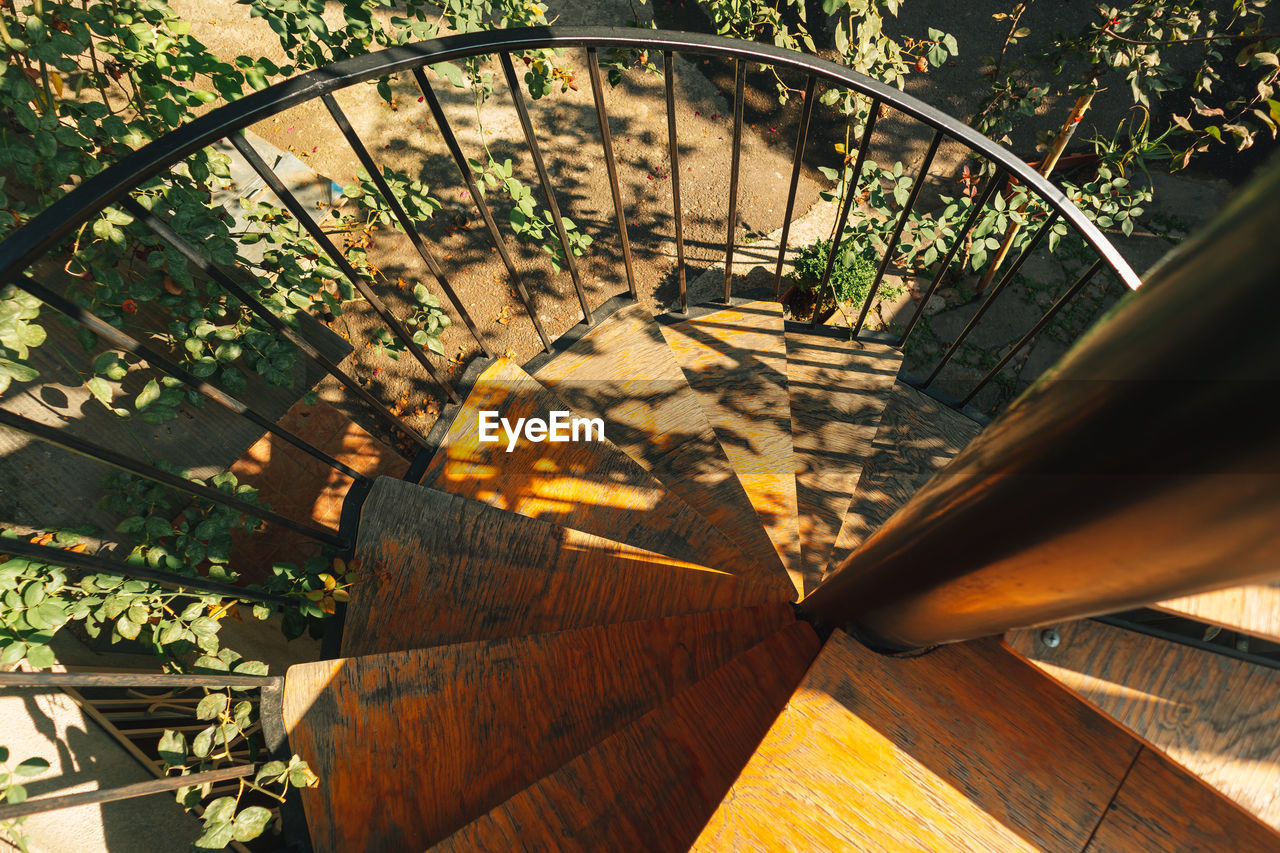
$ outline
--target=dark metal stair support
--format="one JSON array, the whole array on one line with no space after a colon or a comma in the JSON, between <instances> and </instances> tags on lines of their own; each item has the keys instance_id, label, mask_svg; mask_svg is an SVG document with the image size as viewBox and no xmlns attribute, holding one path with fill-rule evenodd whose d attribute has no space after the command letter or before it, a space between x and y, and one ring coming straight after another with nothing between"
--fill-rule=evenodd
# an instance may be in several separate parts
<instances>
[{"instance_id":1,"label":"dark metal stair support","mask_svg":"<svg viewBox=\"0 0 1280 853\"><path fill-rule=\"evenodd\" d=\"M887 650L902 650L979 637L1052 621L1092 616L1280 575L1280 429L1280 349L1275 344L1280 315L1276 300L1275 234L1280 234L1280 162L1274 161L1224 212L1150 271L1140 292L1130 294L1102 323L917 494L799 606L805 616L830 626L853 625L864 641Z\"/></svg>"}]
</instances>

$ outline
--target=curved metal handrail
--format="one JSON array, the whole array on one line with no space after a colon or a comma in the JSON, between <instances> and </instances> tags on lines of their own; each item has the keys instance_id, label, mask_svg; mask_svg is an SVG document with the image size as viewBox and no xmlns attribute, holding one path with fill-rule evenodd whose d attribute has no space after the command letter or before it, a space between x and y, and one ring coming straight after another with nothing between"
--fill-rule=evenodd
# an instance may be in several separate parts
<instances>
[{"instance_id":1,"label":"curved metal handrail","mask_svg":"<svg viewBox=\"0 0 1280 853\"><path fill-rule=\"evenodd\" d=\"M776 275L779 282L818 80L858 93L873 104L853 168L854 182L860 178L878 112L886 105L932 129L932 139L906 203L902 207L853 333L857 336L941 142L950 138L995 167L926 293L932 296L989 199L1011 180L1025 186L1049 208L1034 237L990 293L924 385L930 383L1055 222L1066 222L1100 258L957 406L964 406L1105 264L1131 289L1142 282L1103 233L1057 187L1005 148L944 113L903 92L827 60L771 46L700 34L623 28L577 27L478 32L396 47L346 60L281 82L212 111L133 152L73 189L0 243L0 285L12 282L104 338L110 346L127 351L327 464L368 485L364 476L190 373L157 349L110 325L62 294L30 278L30 268L84 223L115 203L121 207L368 403L382 419L425 447L429 444L303 337L273 315L256 297L129 196L132 191L195 152L220 140L228 140L403 341L409 336L240 132L250 126L302 103L321 99L484 354L490 351L406 212L395 200L364 145L332 95L342 89L398 72L412 72L544 347L552 347L423 68L437 63L492 54L499 56L561 242L586 325L593 321L512 64L511 53L548 48L585 48L631 297L637 296L601 86L597 50L640 49L662 52L681 303L686 297L672 57L673 53L710 55L735 60L734 137L723 298L731 299L745 71L751 61L806 74L805 103L797 137ZM343 550L352 547L348 530L333 534L228 495L18 415L0 410L0 424L182 491L237 509ZM51 547L0 538L0 553L84 571L129 575L167 585L280 607L291 604L287 597L116 561L100 554L73 554ZM271 753L288 755L279 706L279 679L241 677L241 683L262 688L264 730ZM101 683L102 675L0 675L0 685ZM164 779L89 797L97 802L150 794L171 784ZM9 812L11 817L73 804L85 798L74 795L39 801ZM179 679L180 684L233 684L236 675ZM290 825L304 828L296 799L289 799ZM837 221L846 222L856 192L847 192ZM904 344L924 309L924 299L897 344ZM427 373L440 382L424 352L412 351ZM823 284L829 280L838 245L831 248ZM208 782L249 772L233 767ZM456 400L454 389L440 381L446 394Z\"/></svg>"},{"instance_id":2,"label":"curved metal handrail","mask_svg":"<svg viewBox=\"0 0 1280 853\"><path fill-rule=\"evenodd\" d=\"M94 214L125 196L142 182L203 147L291 107L358 83L436 63L487 54L560 47L629 48L705 54L765 63L807 73L844 86L886 104L963 143L1030 188L1074 227L1129 288L1137 289L1142 281L1098 227L1061 190L1007 149L950 116L904 92L828 60L772 46L695 33L603 27L540 27L470 33L395 47L345 60L273 85L213 111L131 153L77 187L0 243L0 282L9 280Z\"/></svg>"},{"instance_id":3,"label":"curved metal handrail","mask_svg":"<svg viewBox=\"0 0 1280 853\"><path fill-rule=\"evenodd\" d=\"M807 74L805 105L797 136L776 280L780 282L788 230L819 80L866 96L872 105L853 169L855 183L862 174L877 116L885 104L934 130L929 149L900 213L853 333L856 339L941 142L950 138L992 165L993 172L944 258L925 296L897 343L903 346L986 203L1006 182L1020 181L1048 207L1033 237L980 306L921 388L933 381L989 307L1056 222L1066 222L1097 252L1098 260L964 399L944 401L960 409L1106 264L1131 289L1141 281L1099 229L1060 190L1009 151L965 125L909 95L830 61L770 46L699 34L617 28L532 28L471 33L391 48L354 58L286 80L214 110L131 153L63 196L0 243L0 284L12 282L105 339L113 347L130 352L216 402L360 482L366 479L328 454L188 371L157 349L98 318L71 299L31 277L31 266L91 217L117 203L187 259L362 397L379 417L425 448L429 444L395 414L285 325L249 292L129 196L132 191L193 153L218 140L229 140L315 241L388 324L449 398L457 401L456 391L440 377L406 330L240 132L247 127L304 102L322 100L428 266L486 355L488 348L410 218L391 193L364 144L346 119L332 94L341 89L397 72L412 72L436 121L436 128L455 161L545 349L552 346L424 69L434 63L496 54L502 63L528 146L559 233L587 326L594 318L582 289L511 58L513 52L548 48L585 47L602 144L611 151L597 57L600 49L642 49L662 52L671 157L677 158L672 57L674 53L713 55L735 60L733 169L729 192L735 200L741 147L743 90L747 63L756 62ZM55 432L17 414L4 413L5 424L42 439L117 465L156 482L185 489L184 482L150 464L128 460L87 440L62 441ZM628 289L635 296L624 213L614 164L609 156L611 191L628 271ZM686 307L678 166L672 177L681 304ZM347 541L246 505L242 510L343 548ZM731 298L736 205L731 204L725 258L725 299ZM847 221L856 192L846 192L838 220ZM829 280L842 229L829 253L823 288ZM813 327L821 320L815 307Z\"/></svg>"}]
</instances>

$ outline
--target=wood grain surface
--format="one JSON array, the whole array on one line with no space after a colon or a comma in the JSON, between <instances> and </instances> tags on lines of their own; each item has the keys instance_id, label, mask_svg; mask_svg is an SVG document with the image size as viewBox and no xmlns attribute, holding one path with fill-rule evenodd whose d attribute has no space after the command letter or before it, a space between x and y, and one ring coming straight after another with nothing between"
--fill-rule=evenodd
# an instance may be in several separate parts
<instances>
[{"instance_id":1,"label":"wood grain surface","mask_svg":"<svg viewBox=\"0 0 1280 853\"><path fill-rule=\"evenodd\" d=\"M481 410L496 411L513 423L520 417L548 417L549 411L571 408L508 359L499 359L479 377L420 482L425 486L475 499L526 516L541 519L690 562L738 574L748 561L724 535L610 441L532 442L521 440L507 453L506 432L499 430L500 442L479 442L478 417Z\"/></svg>"},{"instance_id":2,"label":"wood grain surface","mask_svg":"<svg viewBox=\"0 0 1280 853\"><path fill-rule=\"evenodd\" d=\"M794 623L716 672L459 831L437 848L448 851L674 851L688 848L762 738L818 650L818 640L806 623Z\"/></svg>"},{"instance_id":3,"label":"wood grain surface","mask_svg":"<svg viewBox=\"0 0 1280 853\"><path fill-rule=\"evenodd\" d=\"M286 676L285 715L292 748L309 762L325 783L302 793L312 837L317 851L419 851L496 806L787 625L795 624L786 604L728 610L504 640L475 643L294 665ZM773 714L767 707L752 714Z\"/></svg>"},{"instance_id":4,"label":"wood grain surface","mask_svg":"<svg viewBox=\"0 0 1280 853\"><path fill-rule=\"evenodd\" d=\"M1010 632L1005 637L1009 647L1146 742L1272 827L1280 827L1280 671L1087 620L1049 626L1060 633L1060 644L1050 649L1041 640L1043 628Z\"/></svg>"},{"instance_id":5,"label":"wood grain surface","mask_svg":"<svg viewBox=\"0 0 1280 853\"><path fill-rule=\"evenodd\" d=\"M858 482L825 572L832 572L856 548L982 430L979 424L905 384L896 381L892 388L869 454L863 465Z\"/></svg>"},{"instance_id":6,"label":"wood grain surface","mask_svg":"<svg viewBox=\"0 0 1280 853\"><path fill-rule=\"evenodd\" d=\"M1280 582L1248 584L1221 590L1169 600L1152 605L1156 609L1184 616L1280 644Z\"/></svg>"},{"instance_id":7,"label":"wood grain surface","mask_svg":"<svg viewBox=\"0 0 1280 853\"><path fill-rule=\"evenodd\" d=\"M1204 853L1208 851L1235 851L1253 853L1280 851L1280 835L1176 765L1149 748L1144 747L1086 849L1086 853L1132 853L1136 851L1160 851L1164 853Z\"/></svg>"},{"instance_id":8,"label":"wood grain surface","mask_svg":"<svg viewBox=\"0 0 1280 853\"><path fill-rule=\"evenodd\" d=\"M781 307L778 303L756 301L717 311L660 328L675 355L723 449L798 592L802 591L795 477L786 372L786 345Z\"/></svg>"},{"instance_id":9,"label":"wood grain surface","mask_svg":"<svg viewBox=\"0 0 1280 853\"><path fill-rule=\"evenodd\" d=\"M1078 851L1083 847L1140 747L1135 740L990 640L942 648L914 659L894 659L872 653L842 633L836 631L693 847L702 851L960 851Z\"/></svg>"},{"instance_id":10,"label":"wood grain surface","mask_svg":"<svg viewBox=\"0 0 1280 853\"><path fill-rule=\"evenodd\" d=\"M352 588L343 631L343 655L350 656L518 636L779 601L777 589L743 581L723 572L683 562L544 521L497 509L484 503L399 480L379 478L364 504L356 551L362 562L364 578Z\"/></svg>"},{"instance_id":11,"label":"wood grain surface","mask_svg":"<svg viewBox=\"0 0 1280 853\"><path fill-rule=\"evenodd\" d=\"M788 379L802 551L802 570L806 594L820 581L855 489L901 363L902 353L887 345L864 341L855 343L798 331L787 331Z\"/></svg>"},{"instance_id":12,"label":"wood grain surface","mask_svg":"<svg viewBox=\"0 0 1280 853\"><path fill-rule=\"evenodd\" d=\"M746 557L750 573L792 590L789 578L716 436L655 320L644 306L637 304L619 310L534 373L576 412L605 419L605 435L731 540Z\"/></svg>"}]
</instances>

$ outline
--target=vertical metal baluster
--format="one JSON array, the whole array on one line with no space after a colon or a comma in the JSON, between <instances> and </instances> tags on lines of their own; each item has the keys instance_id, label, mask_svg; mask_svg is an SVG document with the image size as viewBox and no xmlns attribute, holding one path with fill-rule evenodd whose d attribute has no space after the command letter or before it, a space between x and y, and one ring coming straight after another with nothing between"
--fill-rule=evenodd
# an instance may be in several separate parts
<instances>
[{"instance_id":1,"label":"vertical metal baluster","mask_svg":"<svg viewBox=\"0 0 1280 853\"><path fill-rule=\"evenodd\" d=\"M959 407L966 406L980 390L1000 373L1017 352L1027 345L1087 284L1102 267L1103 261L1100 257L1054 304L1037 322L1006 354L960 402Z\"/></svg>"},{"instance_id":2,"label":"vertical metal baluster","mask_svg":"<svg viewBox=\"0 0 1280 853\"><path fill-rule=\"evenodd\" d=\"M860 143L847 193L838 215L834 237L822 279L817 289L813 315L811 319L811 327L817 329L820 325L819 310L823 294L828 286L843 237L843 233L853 201L856 196L861 174L881 104L878 98L873 98L868 119Z\"/></svg>"},{"instance_id":3,"label":"vertical metal baluster","mask_svg":"<svg viewBox=\"0 0 1280 853\"><path fill-rule=\"evenodd\" d=\"M400 341L422 366L428 374L446 393L450 402L460 402L453 388L441 379L420 347L412 341L412 336L337 248L321 228L242 134L234 133L228 138L255 171L338 268L369 303Z\"/></svg>"},{"instance_id":4,"label":"vertical metal baluster","mask_svg":"<svg viewBox=\"0 0 1280 853\"><path fill-rule=\"evenodd\" d=\"M1002 168L998 168L988 181L980 197L975 197L975 203L960 231L955 237L930 285L913 314L896 346L900 348L905 347L907 341L922 315L928 301L939 287L955 256L964 243L968 235L977 224L987 203L1007 177L1007 172Z\"/></svg>"},{"instance_id":5,"label":"vertical metal baluster","mask_svg":"<svg viewBox=\"0 0 1280 853\"><path fill-rule=\"evenodd\" d=\"M423 437L387 409L376 397L342 369L339 365L320 351L220 268L198 253L195 249L155 215L143 208L132 198L127 197L119 203L131 215L148 226L155 234L181 254L193 265L215 281L264 321L364 400L377 415L391 428L402 431L423 447L427 447Z\"/></svg>"},{"instance_id":6,"label":"vertical metal baluster","mask_svg":"<svg viewBox=\"0 0 1280 853\"><path fill-rule=\"evenodd\" d=\"M801 115L793 160L793 164L780 242L779 253L775 273L775 284L774 295L777 300L781 295L782 273L788 246L789 235L800 175L802 170L804 151L815 98L817 80L816 76L809 74L803 96L804 104Z\"/></svg>"},{"instance_id":7,"label":"vertical metal baluster","mask_svg":"<svg viewBox=\"0 0 1280 853\"><path fill-rule=\"evenodd\" d=\"M974 315L965 326L921 387L926 388L933 382L989 308L993 302L1010 282L1041 241L1045 237L1060 215L1058 211L1052 210L1025 249L1021 252L1016 261L988 294Z\"/></svg>"},{"instance_id":8,"label":"vertical metal baluster","mask_svg":"<svg viewBox=\"0 0 1280 853\"><path fill-rule=\"evenodd\" d=\"M735 235L738 218L737 209L744 99L745 76L747 64L744 60L739 59L735 61L735 81L734 124L732 146L727 235L726 242L725 276L723 300L726 304L731 304L732 278L732 265L735 246Z\"/></svg>"},{"instance_id":9,"label":"vertical metal baluster","mask_svg":"<svg viewBox=\"0 0 1280 853\"><path fill-rule=\"evenodd\" d=\"M671 169L675 234L677 254L677 271L681 313L688 315L688 303L682 209L680 193L680 168L675 114L673 58L671 52L663 51L663 57L669 155L671 162Z\"/></svg>"},{"instance_id":10,"label":"vertical metal baluster","mask_svg":"<svg viewBox=\"0 0 1280 853\"><path fill-rule=\"evenodd\" d=\"M363 143L350 124L335 98L327 92L320 97L349 144L420 256L457 312L485 356L492 357L493 353L480 335L472 318L451 285L434 255L426 245L413 220L393 193L385 178Z\"/></svg>"},{"instance_id":11,"label":"vertical metal baluster","mask_svg":"<svg viewBox=\"0 0 1280 853\"><path fill-rule=\"evenodd\" d=\"M618 228L623 256L629 292L632 298L637 298L637 289L633 269L632 254L624 212L602 87L596 48L588 48L587 52L589 76L597 115Z\"/></svg>"},{"instance_id":12,"label":"vertical metal baluster","mask_svg":"<svg viewBox=\"0 0 1280 853\"><path fill-rule=\"evenodd\" d=\"M874 280L861 308L852 333L855 339L860 332L873 300L876 296L884 275L896 249L902 232L913 208L922 190L930 168L944 134L943 130L938 129L932 139L926 155L911 189L908 199L901 212L886 246Z\"/></svg>"},{"instance_id":13,"label":"vertical metal baluster","mask_svg":"<svg viewBox=\"0 0 1280 853\"><path fill-rule=\"evenodd\" d=\"M13 280L13 284L108 341L112 347L132 354L147 362L149 366L178 379L204 396L254 424L265 431L281 438L304 452L360 482L368 480L364 475L292 433L284 429L235 398L194 375L158 351L109 324L100 318L49 288L40 284L27 275Z\"/></svg>"},{"instance_id":14,"label":"vertical metal baluster","mask_svg":"<svg viewBox=\"0 0 1280 853\"><path fill-rule=\"evenodd\" d=\"M32 436L41 441L96 460L110 466L200 498L270 522L340 548L346 546L343 540L330 531L292 520L273 511L254 504L210 486L202 485L144 462L135 461L113 450L77 437L64 430L48 426L0 408L0 424ZM358 479L367 482L367 478L357 474Z\"/></svg>"},{"instance_id":15,"label":"vertical metal baluster","mask_svg":"<svg viewBox=\"0 0 1280 853\"><path fill-rule=\"evenodd\" d=\"M500 256L522 304L536 331L545 351L551 352L551 342L536 311L528 291L475 179L474 175L439 101L421 67L413 69L414 76L431 111L438 130L467 186L470 195Z\"/></svg>"},{"instance_id":16,"label":"vertical metal baluster","mask_svg":"<svg viewBox=\"0 0 1280 853\"><path fill-rule=\"evenodd\" d=\"M565 255L565 265L569 272L583 313L583 321L588 327L594 324L589 304L579 274L576 262L553 190L548 171L544 163L520 85L519 79L516 75L509 52L502 52L499 56L521 126L551 214L554 226Z\"/></svg>"}]
</instances>

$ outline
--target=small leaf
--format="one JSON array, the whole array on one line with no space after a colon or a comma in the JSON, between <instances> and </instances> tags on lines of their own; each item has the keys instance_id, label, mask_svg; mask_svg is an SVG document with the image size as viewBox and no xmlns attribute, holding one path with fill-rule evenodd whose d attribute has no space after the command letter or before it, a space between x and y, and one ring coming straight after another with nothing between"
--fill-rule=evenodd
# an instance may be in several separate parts
<instances>
[{"instance_id":1,"label":"small leaf","mask_svg":"<svg viewBox=\"0 0 1280 853\"><path fill-rule=\"evenodd\" d=\"M166 730L159 742L157 749L158 753L167 766L181 765L186 762L188 751L186 739L182 733L171 730Z\"/></svg>"},{"instance_id":2,"label":"small leaf","mask_svg":"<svg viewBox=\"0 0 1280 853\"><path fill-rule=\"evenodd\" d=\"M197 718L201 720L208 720L213 719L226 710L228 703L228 696L223 693L213 693L204 697L197 706L196 713Z\"/></svg>"},{"instance_id":3,"label":"small leaf","mask_svg":"<svg viewBox=\"0 0 1280 853\"><path fill-rule=\"evenodd\" d=\"M237 798L230 796L225 796L212 801L206 808L202 818L204 825L225 823L231 821L234 815L237 802Z\"/></svg>"},{"instance_id":4,"label":"small leaf","mask_svg":"<svg viewBox=\"0 0 1280 853\"><path fill-rule=\"evenodd\" d=\"M287 770L287 765L282 761L276 760L267 763L260 767L255 777L255 783L260 784L265 780L273 780L278 778L285 774Z\"/></svg>"},{"instance_id":5,"label":"small leaf","mask_svg":"<svg viewBox=\"0 0 1280 853\"><path fill-rule=\"evenodd\" d=\"M12 772L16 775L26 777L30 777L38 775L49 769L50 764L45 758L33 757L25 760L16 766Z\"/></svg>"},{"instance_id":6,"label":"small leaf","mask_svg":"<svg viewBox=\"0 0 1280 853\"><path fill-rule=\"evenodd\" d=\"M260 806L250 806L236 815L233 824L233 840L241 842L247 842L261 835L272 816L270 811Z\"/></svg>"},{"instance_id":7,"label":"small leaf","mask_svg":"<svg viewBox=\"0 0 1280 853\"><path fill-rule=\"evenodd\" d=\"M154 379L150 379L135 399L135 407L140 410L144 409L159 398L161 394L161 390L158 382Z\"/></svg>"},{"instance_id":8,"label":"small leaf","mask_svg":"<svg viewBox=\"0 0 1280 853\"><path fill-rule=\"evenodd\" d=\"M56 662L56 658L51 648L46 645L34 645L29 648L26 656L27 662L32 666L38 669L46 669L52 667Z\"/></svg>"},{"instance_id":9,"label":"small leaf","mask_svg":"<svg viewBox=\"0 0 1280 853\"><path fill-rule=\"evenodd\" d=\"M200 732L195 738L192 743L191 752L198 757L202 758L207 757L212 747L215 728L210 726Z\"/></svg>"},{"instance_id":10,"label":"small leaf","mask_svg":"<svg viewBox=\"0 0 1280 853\"><path fill-rule=\"evenodd\" d=\"M120 636L128 640L133 640L138 637L141 629L140 625L130 620L127 615L121 615L115 623L115 627Z\"/></svg>"},{"instance_id":11,"label":"small leaf","mask_svg":"<svg viewBox=\"0 0 1280 853\"><path fill-rule=\"evenodd\" d=\"M296 787L312 787L318 784L319 780L317 776L312 772L306 762L301 760L295 755L288 772L289 783Z\"/></svg>"},{"instance_id":12,"label":"small leaf","mask_svg":"<svg viewBox=\"0 0 1280 853\"><path fill-rule=\"evenodd\" d=\"M217 850L222 850L234 840L234 829L231 822L223 822L210 825L206 823L206 828L203 834L195 840L194 847L198 849Z\"/></svg>"}]
</instances>

